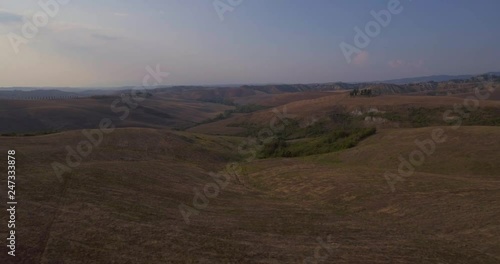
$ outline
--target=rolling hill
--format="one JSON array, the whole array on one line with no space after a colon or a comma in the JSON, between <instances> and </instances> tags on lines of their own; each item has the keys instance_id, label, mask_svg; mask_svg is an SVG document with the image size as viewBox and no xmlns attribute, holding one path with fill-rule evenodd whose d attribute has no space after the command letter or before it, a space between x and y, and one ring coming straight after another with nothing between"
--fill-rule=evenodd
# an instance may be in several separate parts
<instances>
[{"instance_id":1,"label":"rolling hill","mask_svg":"<svg viewBox=\"0 0 500 264\"><path fill-rule=\"evenodd\" d=\"M420 90L423 84L400 86L372 84L331 84L313 86L217 87L180 87L147 91L145 100L136 105L123 93L124 97L105 95L63 100L0 100L0 152L16 151L16 194L19 198L17 213L18 236L17 259L0 257L0 263L355 263L496 263L500 261L500 226L497 220L500 215L500 151L500 103L497 90L491 90L490 97L477 101L477 107L471 107L477 81L430 83ZM374 90L372 95L351 95L351 87ZM100 131L95 129L107 118L114 128ZM8 214L0 214L0 221L7 222ZM5 229L0 229L0 236L8 237ZM7 185L7 177L3 177L0 184ZM121 119L128 108L127 118Z\"/></svg>"},{"instance_id":2,"label":"rolling hill","mask_svg":"<svg viewBox=\"0 0 500 264\"><path fill-rule=\"evenodd\" d=\"M436 150L412 176L397 184L396 191L392 192L383 176L386 170L397 171L399 154L407 155L416 148L413 141L428 138L433 128L384 130L362 142L358 147L339 152L299 158L277 158L246 162L236 155L238 143L245 138L212 136L155 129L135 128L118 129L106 136L99 146L61 181L54 175L51 163L64 161L66 153L65 146L76 146L82 139L81 134L73 131L27 138L0 137L0 152L16 147L19 165L18 193L23 200L19 210L20 240L19 253L27 262L46 263L69 263L119 262L124 263L194 263L198 262L263 263L297 263L314 258L315 250L326 248L320 252L329 262L342 263L384 263L388 262L409 263L497 263L500 257L498 216L500 183L498 168L499 127L463 127L458 130L442 127L446 131L447 141L437 146ZM228 174L228 185L209 198L206 207L189 216L189 225L185 221L179 205L193 206L193 197L214 181L212 172L218 172L234 162L241 167L240 173Z\"/></svg>"}]
</instances>

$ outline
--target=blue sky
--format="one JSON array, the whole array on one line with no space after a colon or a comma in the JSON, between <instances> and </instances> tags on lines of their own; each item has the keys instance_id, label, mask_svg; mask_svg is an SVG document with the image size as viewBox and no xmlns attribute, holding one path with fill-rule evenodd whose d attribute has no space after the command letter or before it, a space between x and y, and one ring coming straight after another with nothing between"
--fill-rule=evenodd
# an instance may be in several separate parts
<instances>
[{"instance_id":1,"label":"blue sky","mask_svg":"<svg viewBox=\"0 0 500 264\"><path fill-rule=\"evenodd\" d=\"M145 67L161 64L161 69L170 73L163 85L192 84L295 83L346 81L368 81L437 74L466 74L500 70L500 15L500 0L467 0L399 0L402 11L398 14L392 14L390 23L371 39L369 45L352 54L352 61L348 63L339 45L343 42L354 45L355 27L362 29L374 19L370 13L388 9L388 3L395 0L360 1L307 0L243 0L239 5L231 6L229 0L216 0L232 10L224 13L221 20L212 0L106 0L94 1L72 0L61 6L55 16L49 18L46 26L39 27L36 36L19 45L17 54L11 44L12 34L23 37L22 26L31 21L34 14L43 10L35 0L4 0L0 4L0 86L108 86L139 85L146 72Z\"/></svg>"}]
</instances>

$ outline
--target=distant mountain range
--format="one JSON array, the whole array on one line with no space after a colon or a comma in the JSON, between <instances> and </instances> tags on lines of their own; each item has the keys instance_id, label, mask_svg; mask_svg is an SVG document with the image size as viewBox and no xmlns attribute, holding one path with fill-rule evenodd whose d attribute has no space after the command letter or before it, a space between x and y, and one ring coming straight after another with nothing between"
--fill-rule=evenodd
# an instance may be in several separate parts
<instances>
[{"instance_id":1,"label":"distant mountain range","mask_svg":"<svg viewBox=\"0 0 500 264\"><path fill-rule=\"evenodd\" d=\"M376 81L376 83L400 84L404 84L417 83L434 81L437 82L441 82L453 80L463 80L468 79L472 77L477 76L477 74L475 75L467 74L469 75L439 75L425 76L409 78L394 79L390 80L380 81ZM487 72L489 73L484 73L486 74L499 76L500 72Z\"/></svg>"},{"instance_id":2,"label":"distant mountain range","mask_svg":"<svg viewBox=\"0 0 500 264\"><path fill-rule=\"evenodd\" d=\"M260 92L268 94L283 93L291 93L309 91L327 91L361 89L371 89L377 94L422 93L430 92L434 93L439 90L436 85L428 82L444 83L437 94L444 94L448 93L450 89L457 89L456 85L449 85L445 82L455 81L464 82L477 82L472 78L480 75L434 75L430 76L397 79L381 81L354 83L335 82L329 83L295 84L242 85L236 85L231 87L221 86L176 86L154 87L147 89L153 93L161 93L166 92L181 98L189 97L191 99L215 101L228 97L238 97L247 96L256 92ZM63 87L59 88L53 87L22 87L0 88L0 99L21 100L46 100L78 98L96 96L117 96L123 93L127 93L135 87L128 87L102 88L73 88ZM499 80L500 72L490 72L481 75L497 75L496 80Z\"/></svg>"},{"instance_id":3,"label":"distant mountain range","mask_svg":"<svg viewBox=\"0 0 500 264\"><path fill-rule=\"evenodd\" d=\"M16 87L14 88L8 88L0 89L0 99L20 100L42 100L59 99L63 99L85 97L103 95L113 95L118 94L122 91L131 90L129 89L120 88L98 89L93 89L89 88L85 89L80 88L76 88L72 90L71 88L32 88L24 87L20 88Z\"/></svg>"}]
</instances>

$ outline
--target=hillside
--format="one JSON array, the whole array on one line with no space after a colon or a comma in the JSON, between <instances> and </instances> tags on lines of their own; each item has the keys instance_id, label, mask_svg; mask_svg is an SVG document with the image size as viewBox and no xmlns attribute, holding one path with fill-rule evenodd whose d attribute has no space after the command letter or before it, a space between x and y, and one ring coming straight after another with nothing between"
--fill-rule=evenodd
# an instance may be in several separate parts
<instances>
[{"instance_id":1,"label":"hillside","mask_svg":"<svg viewBox=\"0 0 500 264\"><path fill-rule=\"evenodd\" d=\"M0 152L16 149L16 191L20 201L17 218L19 228L17 252L24 262L0 259L1 263L313 263L320 253L326 263L497 263L500 259L500 226L496 220L500 214L500 164L500 103L497 90L491 90L488 98L477 101L477 107L471 107L475 81L429 83L427 88L419 90L422 84L407 85L408 90L401 90L396 86L393 94L384 94L390 86L377 84L328 84L314 88L281 86L226 88L187 87L161 88L147 92L143 101L133 107L130 98L105 95L63 100L2 100L0 106L0 132ZM106 117L117 128L102 131L102 141L96 129ZM372 90L373 94L353 94L353 86ZM7 221L7 214L1 214L0 221ZM128 116L122 120L125 109L129 107ZM0 229L0 236L7 236L4 229ZM7 185L4 177L0 182Z\"/></svg>"},{"instance_id":2,"label":"hillside","mask_svg":"<svg viewBox=\"0 0 500 264\"><path fill-rule=\"evenodd\" d=\"M418 83L429 82L445 82L455 80L465 80L475 76L477 75L466 74L464 75L440 75L424 76L409 78L394 79L390 80L381 81L381 83L400 84ZM499 75L500 77L500 72L488 72L490 73L485 73L488 74L495 75Z\"/></svg>"},{"instance_id":3,"label":"hillside","mask_svg":"<svg viewBox=\"0 0 500 264\"><path fill-rule=\"evenodd\" d=\"M431 125L444 125L448 124L443 120L443 114L448 110L454 110L455 105L464 105L464 98L452 96L404 96L390 95L371 97L351 97L345 92L338 92L323 97L290 102L275 108L278 112L283 114L286 108L286 116L298 120L302 126L328 118L332 114L339 111L348 116L363 120L377 118L379 122L371 122L367 120L366 124L375 125L380 125L384 127L415 127ZM251 127L266 127L273 116L272 108L251 113L232 116L226 119L206 124L202 124L188 129L187 131L215 134L225 134L232 135L244 133ZM488 113L487 115L480 115L483 112L477 111L473 113L487 119L489 123L500 125L500 102L496 100L482 100L478 107ZM408 119L409 112L415 113L414 117ZM426 120L419 120L420 116Z\"/></svg>"},{"instance_id":4,"label":"hillside","mask_svg":"<svg viewBox=\"0 0 500 264\"><path fill-rule=\"evenodd\" d=\"M8 146L16 146L19 169L18 191L23 200L19 212L19 223L23 228L18 241L23 241L18 251L28 262L51 263L55 258L65 263L156 263L225 262L236 263L296 263L313 256L319 240L330 248L321 252L328 255L328 261L339 263L385 263L389 261L403 263L497 263L500 258L498 212L500 205L497 198L500 187L498 157L500 127L464 127L453 132L444 126L448 140L437 147L435 152L414 175L397 185L396 191L392 192L383 176L384 172L397 170L399 154L407 155L415 149L414 139L427 139L433 128L385 130L362 142L358 147L340 152L300 158L286 158L255 160L247 163L238 159L237 144L244 138L212 136L152 129L119 129L104 137L103 143L60 183L49 165L55 161L63 161L66 154L65 146L76 146L82 139L81 134L75 131L27 138L0 137L0 151L5 152ZM217 172L233 161L242 167L240 174L232 174L229 184L216 197L210 198L206 208L191 216L187 225L179 209L179 204L192 205L193 188L200 190L214 180L208 172Z\"/></svg>"},{"instance_id":5,"label":"hillside","mask_svg":"<svg viewBox=\"0 0 500 264\"><path fill-rule=\"evenodd\" d=\"M0 9L0 94L0 193L5 206L0 216L1 264L390 264L500 264L500 59L500 1L269 1L217 0L79 1L57 0L10 1L2 2Z\"/></svg>"},{"instance_id":6,"label":"hillside","mask_svg":"<svg viewBox=\"0 0 500 264\"><path fill-rule=\"evenodd\" d=\"M484 75L463 80L406 84L402 85L375 83L348 84L342 83L320 84L275 85L228 87L210 87L184 86L150 89L140 95L142 99L139 103L131 99L130 90L115 91L110 95L88 95L88 91L81 93L72 93L55 90L13 91L0 91L5 97L0 96L0 119L7 121L0 124L0 134L35 134L97 127L103 117L110 118L117 127L140 127L186 129L201 125L191 131L199 131L206 129L212 133L225 133L210 127L215 125L224 127L233 126L228 131L242 131L233 127L242 122L255 122L259 113L249 115L242 118L236 116L217 124L203 124L227 111L232 110L237 106L254 105L264 108L282 106L287 106L292 113L316 118L324 115L335 105L352 109L354 105L365 104L369 101L367 107L378 107L382 105L399 108L414 104L422 106L446 107L463 99L450 99L449 97L466 98L473 95L478 87L482 91L492 91L488 101L498 101L500 78L493 75ZM369 91L372 98L362 95L352 96L353 91ZM484 107L498 107L495 102L482 102ZM37 100L18 100L14 98L26 96ZM416 96L416 99L408 96Z\"/></svg>"},{"instance_id":7,"label":"hillside","mask_svg":"<svg viewBox=\"0 0 500 264\"><path fill-rule=\"evenodd\" d=\"M20 134L93 128L98 127L103 118L109 118L118 127L141 127L164 128L177 128L188 127L198 122L214 117L219 113L232 108L230 106L213 103L187 100L167 99L156 97L147 98L139 103L132 101L129 105L119 97L111 96L61 100L38 100L34 101L18 100L6 100L0 101L0 119L4 120L0 125L0 133L15 133Z\"/></svg>"}]
</instances>

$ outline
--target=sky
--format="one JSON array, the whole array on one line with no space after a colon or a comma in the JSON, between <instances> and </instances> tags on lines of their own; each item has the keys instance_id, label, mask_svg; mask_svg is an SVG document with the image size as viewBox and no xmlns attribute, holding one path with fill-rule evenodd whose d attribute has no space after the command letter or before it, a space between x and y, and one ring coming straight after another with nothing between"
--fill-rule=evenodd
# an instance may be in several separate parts
<instances>
[{"instance_id":1,"label":"sky","mask_svg":"<svg viewBox=\"0 0 500 264\"><path fill-rule=\"evenodd\" d=\"M199 85L289 83L356 82L445 74L477 74L492 71L500 71L500 1L496 0L363 0L101 0L39 0L49 5L48 9L34 0L0 0L0 87L24 86L39 87L104 87L140 85L149 67L169 74L159 85Z\"/></svg>"}]
</instances>

